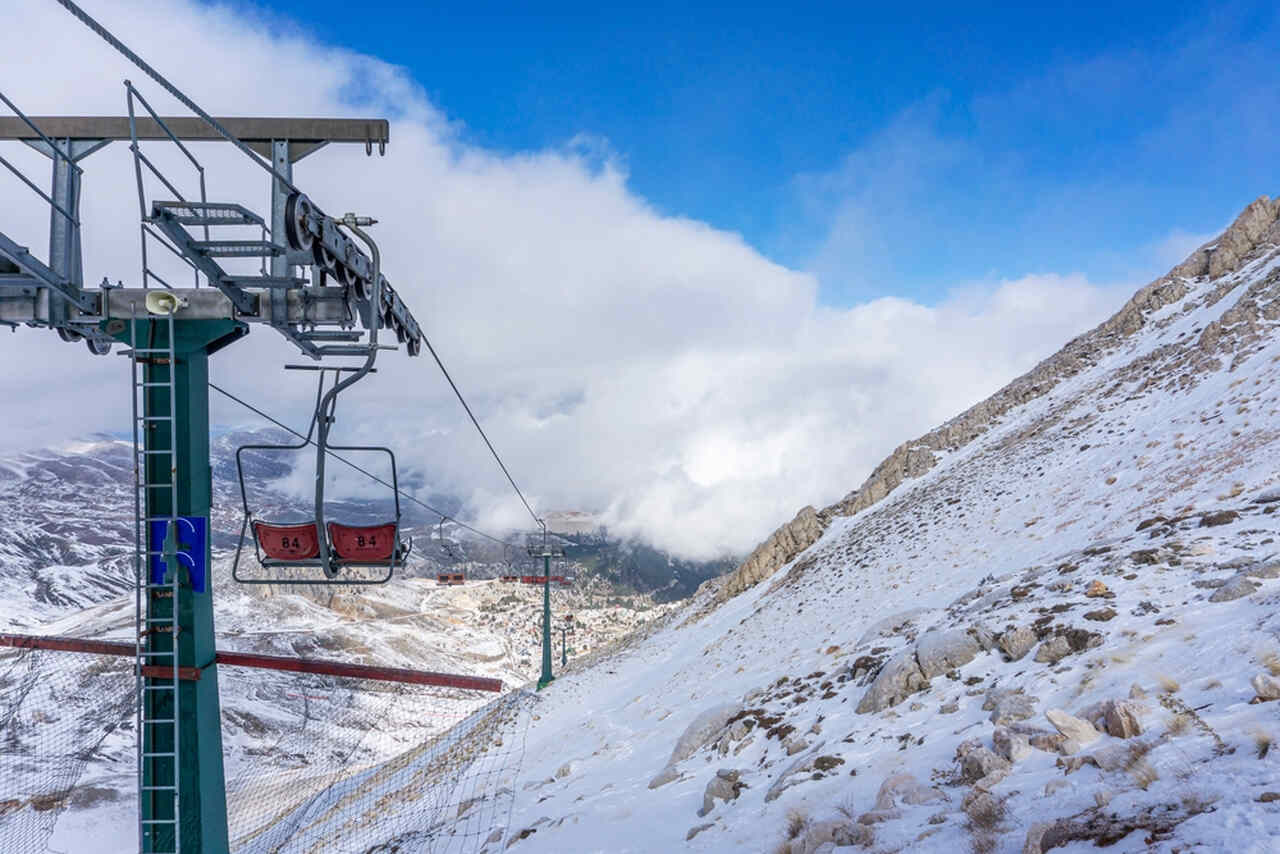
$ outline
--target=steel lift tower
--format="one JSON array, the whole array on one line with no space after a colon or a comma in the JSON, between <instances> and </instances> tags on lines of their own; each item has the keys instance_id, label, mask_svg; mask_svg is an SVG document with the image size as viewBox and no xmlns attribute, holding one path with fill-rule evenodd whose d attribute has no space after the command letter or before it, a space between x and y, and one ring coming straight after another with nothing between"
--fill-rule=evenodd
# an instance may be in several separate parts
<instances>
[{"instance_id":1,"label":"steel lift tower","mask_svg":"<svg viewBox=\"0 0 1280 854\"><path fill-rule=\"evenodd\" d=\"M161 117L126 80L126 117L28 117L0 92L12 116L0 118L0 139L28 145L50 157L52 174L48 192L1 155L0 162L14 178L0 205L0 324L52 329L66 341L83 341L99 356L124 343L133 368L137 538L137 641L139 850L152 853L221 854L229 852L214 636L209 518L211 509L208 357L244 336L254 324L269 326L314 360L342 357L372 358L378 350L399 348L376 342L378 329L390 332L414 356L423 341L418 324L373 260L355 240L372 221L361 216L330 217L293 183L293 163L329 143L356 143L383 153L390 137L387 120L212 118L193 106L195 117ZM130 287L88 287L83 279L80 209L84 161L111 142L127 142L132 149L140 209L142 277ZM208 201L203 167L187 143L214 140L232 144L261 169L270 186L270 212L263 217L237 201ZM50 215L49 253L43 258L5 235L3 217L14 216L20 194L31 191L41 198ZM158 145L174 146L190 169L183 179L162 173L149 153ZM180 260L189 277L181 288L164 276L155 260L162 253ZM107 33L103 35L172 92L177 91Z\"/></svg>"}]
</instances>

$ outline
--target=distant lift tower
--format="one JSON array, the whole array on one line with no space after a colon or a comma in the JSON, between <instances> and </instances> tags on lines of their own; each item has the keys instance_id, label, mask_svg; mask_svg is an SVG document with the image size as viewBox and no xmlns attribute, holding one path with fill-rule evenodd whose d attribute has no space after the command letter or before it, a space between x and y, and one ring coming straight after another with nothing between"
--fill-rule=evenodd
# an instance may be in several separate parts
<instances>
[{"instance_id":1,"label":"distant lift tower","mask_svg":"<svg viewBox=\"0 0 1280 854\"><path fill-rule=\"evenodd\" d=\"M564 548L550 541L544 522L541 532L530 537L527 543L528 555L535 558L542 557L544 566L543 583L542 643L542 667L538 685L539 691L555 679L552 670L552 658L550 588L552 578L550 570L551 557L564 557Z\"/></svg>"},{"instance_id":2,"label":"distant lift tower","mask_svg":"<svg viewBox=\"0 0 1280 854\"><path fill-rule=\"evenodd\" d=\"M0 155L0 201L0 217L13 216L21 183L45 201L50 217L49 255L42 259L8 237L0 218L0 325L52 328L66 341L85 341L93 354L106 354L116 342L128 343L134 375L134 427L136 459L139 850L148 853L225 854L229 851L214 633L210 551L211 471L209 453L208 356L247 334L251 324L266 324L311 358L366 357L374 350L398 348L376 342L378 328L391 332L412 356L423 340L416 320L383 276L372 282L377 266L351 236L368 218L329 217L293 185L293 163L329 143L357 143L383 153L390 133L387 120L160 117L126 80L127 117L27 117L0 92L12 116L0 118L0 140L20 141L46 154L53 163L49 193ZM113 141L127 141L133 151L141 218L142 274L134 287L85 287L81 254L80 201L84 158ZM238 202L207 200L204 171L187 142L229 141L264 170L270 182L270 214L264 218ZM163 174L148 153L157 142L182 153L183 178ZM164 278L154 260L163 251L189 268L186 288Z\"/></svg>"}]
</instances>

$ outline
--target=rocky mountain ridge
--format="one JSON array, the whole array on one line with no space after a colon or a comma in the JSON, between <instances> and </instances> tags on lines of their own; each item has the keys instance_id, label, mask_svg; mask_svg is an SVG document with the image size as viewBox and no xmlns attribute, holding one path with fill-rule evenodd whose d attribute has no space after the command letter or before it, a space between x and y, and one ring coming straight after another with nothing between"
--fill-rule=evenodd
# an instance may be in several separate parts
<instances>
[{"instance_id":1,"label":"rocky mountain ridge","mask_svg":"<svg viewBox=\"0 0 1280 854\"><path fill-rule=\"evenodd\" d=\"M1140 289L1117 313L1092 330L1081 335L988 398L922 436L900 445L872 471L863 484L840 500L819 511L812 507L801 508L796 517L773 533L724 579L708 581L708 587L717 589L719 602L737 595L768 576L818 539L834 518L852 516L884 499L905 481L921 477L933 467L942 453L954 451L986 432L996 420L1013 409L1046 394L1065 379L1094 364L1143 327L1153 313L1184 298L1188 292L1187 278L1205 277L1213 282L1249 263L1270 260L1280 253L1280 200L1263 195L1246 207L1222 236L1203 245L1170 272ZM1234 342L1220 341L1224 329L1256 338L1261 319L1274 320L1276 308L1260 303L1261 288L1243 295L1238 302L1202 330L1194 347L1205 356L1203 369L1216 353L1232 351L1237 359L1249 356ZM1214 292L1205 297L1211 307L1224 294ZM1242 332L1235 328L1242 322L1248 327Z\"/></svg>"}]
</instances>

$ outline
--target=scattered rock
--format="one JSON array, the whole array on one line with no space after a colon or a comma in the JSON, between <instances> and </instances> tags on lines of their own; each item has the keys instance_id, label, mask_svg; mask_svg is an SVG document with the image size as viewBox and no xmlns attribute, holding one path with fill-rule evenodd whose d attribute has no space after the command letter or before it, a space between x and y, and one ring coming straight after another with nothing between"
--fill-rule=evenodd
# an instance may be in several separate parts
<instances>
[{"instance_id":1,"label":"scattered rock","mask_svg":"<svg viewBox=\"0 0 1280 854\"><path fill-rule=\"evenodd\" d=\"M1271 791L1267 791L1260 794L1256 800L1259 802L1266 803L1280 801L1280 792Z\"/></svg>"},{"instance_id":2,"label":"scattered rock","mask_svg":"<svg viewBox=\"0 0 1280 854\"><path fill-rule=\"evenodd\" d=\"M974 637L966 630L954 629L945 631L930 631L922 634L917 642L915 653L918 665L927 680L964 665L973 660L981 649Z\"/></svg>"},{"instance_id":3,"label":"scattered rock","mask_svg":"<svg viewBox=\"0 0 1280 854\"><path fill-rule=\"evenodd\" d=\"M1105 718L1105 727L1108 734L1114 737L1123 738L1130 738L1141 734L1143 730L1139 718L1142 706L1130 700L1110 700L1103 704L1103 714Z\"/></svg>"},{"instance_id":4,"label":"scattered rock","mask_svg":"<svg viewBox=\"0 0 1280 854\"><path fill-rule=\"evenodd\" d=\"M690 841L699 833L714 826L714 822L710 822L691 827L686 836L686 841Z\"/></svg>"},{"instance_id":5,"label":"scattered rock","mask_svg":"<svg viewBox=\"0 0 1280 854\"><path fill-rule=\"evenodd\" d=\"M991 816L998 816L1001 810L1000 805L987 791L975 789L967 793L962 803L962 809L970 819L976 822L985 824Z\"/></svg>"},{"instance_id":6,"label":"scattered rock","mask_svg":"<svg viewBox=\"0 0 1280 854\"><path fill-rule=\"evenodd\" d=\"M1040 646L1033 660L1042 663L1054 664L1072 653L1070 643L1064 636L1056 635L1044 641Z\"/></svg>"},{"instance_id":7,"label":"scattered rock","mask_svg":"<svg viewBox=\"0 0 1280 854\"><path fill-rule=\"evenodd\" d=\"M984 747L980 747L969 751L962 759L961 766L963 777L970 782L975 782L993 775L1005 776L1011 769L1010 761Z\"/></svg>"},{"instance_id":8,"label":"scattered rock","mask_svg":"<svg viewBox=\"0 0 1280 854\"><path fill-rule=\"evenodd\" d=\"M1027 627L1019 627L1001 634L998 640L998 645L1000 649L1010 661L1016 661L1024 657L1037 642L1036 632Z\"/></svg>"},{"instance_id":9,"label":"scattered rock","mask_svg":"<svg viewBox=\"0 0 1280 854\"><path fill-rule=\"evenodd\" d=\"M1280 563L1272 563L1263 565L1256 565L1243 570L1240 574L1252 578L1270 579L1280 578Z\"/></svg>"},{"instance_id":10,"label":"scattered rock","mask_svg":"<svg viewBox=\"0 0 1280 854\"><path fill-rule=\"evenodd\" d=\"M1210 596L1209 601L1214 603L1230 601L1250 595L1258 589L1260 585L1242 574L1229 579Z\"/></svg>"},{"instance_id":11,"label":"scattered rock","mask_svg":"<svg viewBox=\"0 0 1280 854\"><path fill-rule=\"evenodd\" d=\"M997 726L992 736L994 750L999 756L1012 763L1018 762L1030 755L1032 750L1028 737L1019 733L1015 733L1004 727Z\"/></svg>"},{"instance_id":12,"label":"scattered rock","mask_svg":"<svg viewBox=\"0 0 1280 854\"><path fill-rule=\"evenodd\" d=\"M990 651L995 648L996 640L995 634L982 624L975 624L967 630L982 651Z\"/></svg>"},{"instance_id":13,"label":"scattered rock","mask_svg":"<svg viewBox=\"0 0 1280 854\"><path fill-rule=\"evenodd\" d=\"M1084 619L1101 622L1112 620L1117 615L1116 611L1109 607L1104 608L1084 613Z\"/></svg>"},{"instance_id":14,"label":"scattered rock","mask_svg":"<svg viewBox=\"0 0 1280 854\"><path fill-rule=\"evenodd\" d=\"M882 812L896 809L899 801L911 805L919 805L946 798L945 794L937 789L921 785L913 775L904 772L887 777L880 788L875 803L875 811Z\"/></svg>"},{"instance_id":15,"label":"scattered rock","mask_svg":"<svg viewBox=\"0 0 1280 854\"><path fill-rule=\"evenodd\" d=\"M865 848L869 848L874 844L875 838L874 831L870 827L857 823L843 823L834 831L832 841L839 846L853 846Z\"/></svg>"},{"instance_id":16,"label":"scattered rock","mask_svg":"<svg viewBox=\"0 0 1280 854\"><path fill-rule=\"evenodd\" d=\"M887 810L896 808L898 795L912 789L919 787L919 782L913 775L905 772L891 775L884 780L878 792L875 804L875 810Z\"/></svg>"},{"instance_id":17,"label":"scattered rock","mask_svg":"<svg viewBox=\"0 0 1280 854\"><path fill-rule=\"evenodd\" d=\"M1037 703L1037 698L1017 692L1004 694L996 700L994 709L989 719L994 724L1001 726L1018 721L1026 720L1034 716Z\"/></svg>"},{"instance_id":18,"label":"scattered rock","mask_svg":"<svg viewBox=\"0 0 1280 854\"><path fill-rule=\"evenodd\" d=\"M1107 597L1111 592L1107 586L1102 581L1095 579L1088 586L1084 594L1086 597L1093 598Z\"/></svg>"},{"instance_id":19,"label":"scattered rock","mask_svg":"<svg viewBox=\"0 0 1280 854\"><path fill-rule=\"evenodd\" d=\"M1160 608L1153 603L1144 600L1138 603L1130 613L1135 616L1141 616L1158 613L1160 612Z\"/></svg>"},{"instance_id":20,"label":"scattered rock","mask_svg":"<svg viewBox=\"0 0 1280 854\"><path fill-rule=\"evenodd\" d=\"M914 650L908 650L897 655L886 663L858 704L856 712L861 714L881 711L899 703L908 696L929 687L928 681L918 666Z\"/></svg>"},{"instance_id":21,"label":"scattered rock","mask_svg":"<svg viewBox=\"0 0 1280 854\"><path fill-rule=\"evenodd\" d=\"M655 789L660 787L679 778L681 774L674 765L670 765L665 768L649 782L648 788Z\"/></svg>"},{"instance_id":22,"label":"scattered rock","mask_svg":"<svg viewBox=\"0 0 1280 854\"><path fill-rule=\"evenodd\" d=\"M814 760L813 765L818 771L827 772L844 763L844 758L833 756L819 756Z\"/></svg>"},{"instance_id":23,"label":"scattered rock","mask_svg":"<svg viewBox=\"0 0 1280 854\"><path fill-rule=\"evenodd\" d=\"M1234 521L1239 518L1239 512L1232 510L1224 510L1208 513L1202 516L1199 523L1199 527L1210 527L1223 525Z\"/></svg>"},{"instance_id":24,"label":"scattered rock","mask_svg":"<svg viewBox=\"0 0 1280 854\"><path fill-rule=\"evenodd\" d=\"M940 714L950 714L958 712L960 706L956 703L947 703L940 706L939 711Z\"/></svg>"},{"instance_id":25,"label":"scattered rock","mask_svg":"<svg viewBox=\"0 0 1280 854\"><path fill-rule=\"evenodd\" d=\"M886 658L874 655L862 655L851 664L848 671L850 678L860 680L859 684L865 685L869 679L874 678L884 666Z\"/></svg>"},{"instance_id":26,"label":"scattered rock","mask_svg":"<svg viewBox=\"0 0 1280 854\"><path fill-rule=\"evenodd\" d=\"M717 799L729 802L737 799L740 793L748 785L740 781L741 771L729 769L719 769L705 789L702 808L698 812L699 817L705 816L713 810Z\"/></svg>"},{"instance_id":27,"label":"scattered rock","mask_svg":"<svg viewBox=\"0 0 1280 854\"><path fill-rule=\"evenodd\" d=\"M572 772L572 767L571 763L564 763L555 773L555 778L562 779L569 776Z\"/></svg>"},{"instance_id":28,"label":"scattered rock","mask_svg":"<svg viewBox=\"0 0 1280 854\"><path fill-rule=\"evenodd\" d=\"M1036 822L1031 825L1027 832L1022 850L1022 854L1043 854L1044 850L1042 843L1044 835L1052 828L1052 823Z\"/></svg>"},{"instance_id":29,"label":"scattered rock","mask_svg":"<svg viewBox=\"0 0 1280 854\"><path fill-rule=\"evenodd\" d=\"M1062 746L1066 741L1065 737L1057 733L1041 733L1029 737L1029 742L1033 748L1050 753L1060 753Z\"/></svg>"},{"instance_id":30,"label":"scattered rock","mask_svg":"<svg viewBox=\"0 0 1280 854\"><path fill-rule=\"evenodd\" d=\"M787 789L812 777L799 777L798 775L814 771L820 760L832 757L820 757L815 754L826 743L824 742L816 746L812 753L800 756L779 775L767 791L764 798L765 802L770 802L776 799Z\"/></svg>"},{"instance_id":31,"label":"scattered rock","mask_svg":"<svg viewBox=\"0 0 1280 854\"><path fill-rule=\"evenodd\" d=\"M808 748L808 742L801 738L786 738L783 743L785 749L788 756L794 755Z\"/></svg>"},{"instance_id":32,"label":"scattered rock","mask_svg":"<svg viewBox=\"0 0 1280 854\"><path fill-rule=\"evenodd\" d=\"M1280 680L1265 673L1261 673L1254 676L1251 680L1251 684L1258 698L1265 701L1280 700Z\"/></svg>"},{"instance_id":33,"label":"scattered rock","mask_svg":"<svg viewBox=\"0 0 1280 854\"><path fill-rule=\"evenodd\" d=\"M1050 723L1063 735L1066 740L1059 748L1065 755L1077 752L1081 747L1086 746L1098 740L1101 736L1091 723L1076 717L1060 709L1050 709L1044 714Z\"/></svg>"}]
</instances>

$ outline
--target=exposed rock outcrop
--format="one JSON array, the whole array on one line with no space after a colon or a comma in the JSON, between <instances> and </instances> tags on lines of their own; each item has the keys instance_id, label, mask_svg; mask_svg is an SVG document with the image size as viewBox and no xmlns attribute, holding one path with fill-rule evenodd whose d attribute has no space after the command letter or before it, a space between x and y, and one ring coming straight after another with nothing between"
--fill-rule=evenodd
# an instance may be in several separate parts
<instances>
[{"instance_id":1,"label":"exposed rock outcrop","mask_svg":"<svg viewBox=\"0 0 1280 854\"><path fill-rule=\"evenodd\" d=\"M819 517L818 512L811 506L806 506L789 522L775 531L767 540L755 549L741 565L726 577L718 593L718 600L724 601L753 586L770 575L819 539L825 529L828 519Z\"/></svg>"}]
</instances>

